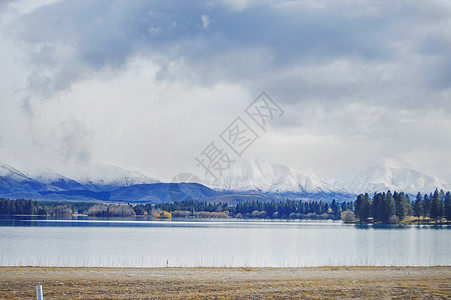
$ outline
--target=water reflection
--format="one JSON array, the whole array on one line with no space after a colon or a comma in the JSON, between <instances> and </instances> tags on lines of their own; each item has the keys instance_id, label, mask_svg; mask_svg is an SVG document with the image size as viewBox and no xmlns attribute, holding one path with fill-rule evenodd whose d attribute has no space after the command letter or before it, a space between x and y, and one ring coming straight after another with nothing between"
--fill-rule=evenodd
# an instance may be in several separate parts
<instances>
[{"instance_id":1,"label":"water reflection","mask_svg":"<svg viewBox=\"0 0 451 300\"><path fill-rule=\"evenodd\" d=\"M116 218L91 218L83 216L69 219L32 218L26 217L0 218L0 265L77 266L98 266L151 267L166 266L168 260L170 266L212 267L217 266L293 267L335 265L409 265L413 266L450 265L451 232L447 226L344 225L340 222L320 221L308 221L214 220L184 219L168 221L160 221L143 218L124 219Z\"/></svg>"},{"instance_id":2,"label":"water reflection","mask_svg":"<svg viewBox=\"0 0 451 300\"><path fill-rule=\"evenodd\" d=\"M36 216L31 217L25 216L4 216L0 218L0 227L4 226L41 227L134 227L191 227L195 228L197 227L216 226L232 227L236 226L240 227L244 224L249 227L258 226L258 227L267 226L320 226L341 225L341 221L323 220L282 220L248 219L203 219L175 218L171 220L165 220L141 217L131 217L127 218L113 217L70 216L57 218L50 217Z\"/></svg>"}]
</instances>

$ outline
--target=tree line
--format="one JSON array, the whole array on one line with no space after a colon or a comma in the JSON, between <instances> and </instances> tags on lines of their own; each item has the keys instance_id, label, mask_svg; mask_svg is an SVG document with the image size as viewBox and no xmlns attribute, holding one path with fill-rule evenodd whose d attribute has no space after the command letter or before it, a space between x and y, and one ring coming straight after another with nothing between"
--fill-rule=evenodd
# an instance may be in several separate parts
<instances>
[{"instance_id":1,"label":"tree line","mask_svg":"<svg viewBox=\"0 0 451 300\"><path fill-rule=\"evenodd\" d=\"M154 216L162 212L170 212L175 217L226 218L232 217L239 218L295 219L341 219L347 222L356 222L355 217L359 223L371 223L396 224L411 217L416 217L418 222L431 220L438 223L444 220L451 221L451 193L436 189L434 193L426 194L417 193L415 200L411 200L408 194L401 192L388 192L375 193L371 198L368 193L358 195L356 201L338 203L335 199L330 203L323 201L303 201L299 200L271 201L249 201L231 205L224 203L208 203L204 201L189 201L155 204L148 203L144 204L119 204L72 202L41 202L22 199L13 200L0 198L0 215L39 215L56 216L76 214L85 214L90 216L107 217Z\"/></svg>"},{"instance_id":2,"label":"tree line","mask_svg":"<svg viewBox=\"0 0 451 300\"><path fill-rule=\"evenodd\" d=\"M70 215L74 213L83 213L87 211L90 207L94 205L93 203L79 202L51 202L43 201L45 202L22 199L10 200L11 199L0 198L0 215L30 215L51 216L55 216Z\"/></svg>"},{"instance_id":3,"label":"tree line","mask_svg":"<svg viewBox=\"0 0 451 300\"><path fill-rule=\"evenodd\" d=\"M209 203L201 201L186 201L169 203L153 204L149 203L143 204L109 204L105 203L63 202L42 202L20 199L16 200L0 199L0 214L5 215L43 215L56 216L76 214L85 214L89 216L104 217L121 217L144 216L152 216L163 211L170 212L175 217L225 218L233 217L240 218L303 219L339 219L343 211L354 210L354 202L348 202L338 203L335 199L330 203L322 201L296 201L292 200L263 202L259 201L251 201L230 205L226 203Z\"/></svg>"},{"instance_id":4,"label":"tree line","mask_svg":"<svg viewBox=\"0 0 451 300\"><path fill-rule=\"evenodd\" d=\"M7 215L44 215L48 213L40 206L37 201L28 200L22 199L13 200L1 198L0 201L0 214Z\"/></svg>"},{"instance_id":5,"label":"tree line","mask_svg":"<svg viewBox=\"0 0 451 300\"><path fill-rule=\"evenodd\" d=\"M371 199L368 193L358 195L355 204L354 211L355 215L361 223L375 222L380 223L398 223L410 216L418 217L418 221L422 218L429 218L437 223L443 219L451 220L451 193L436 189L434 193L426 194L422 195L420 192L416 195L416 199L412 202L408 194L395 192L393 194L389 191L381 193L375 193Z\"/></svg>"},{"instance_id":6,"label":"tree line","mask_svg":"<svg viewBox=\"0 0 451 300\"><path fill-rule=\"evenodd\" d=\"M248 201L232 205L225 203L210 203L199 201L186 201L157 204L140 204L132 207L138 216L156 209L170 212L175 216L209 216L209 214L195 214L201 212L206 212L211 213L210 216L217 216L213 213L227 212L226 216L241 218L247 218L302 219L306 218L313 219L340 219L341 212L354 209L354 202L348 202L338 203L335 199L330 203L322 201L305 201L299 200L297 201L288 199L284 201L270 201L266 202L258 201Z\"/></svg>"},{"instance_id":7,"label":"tree line","mask_svg":"<svg viewBox=\"0 0 451 300\"><path fill-rule=\"evenodd\" d=\"M340 219L341 213L343 211L353 209L353 202L344 202L340 204L335 200L330 203L322 201L301 201L287 200L285 201L281 201L261 202L257 201L238 203L235 208L236 214L240 214L245 217L254 217L256 213L262 217L269 218L280 218L284 219L288 218L295 219L321 219L319 218L328 219Z\"/></svg>"}]
</instances>

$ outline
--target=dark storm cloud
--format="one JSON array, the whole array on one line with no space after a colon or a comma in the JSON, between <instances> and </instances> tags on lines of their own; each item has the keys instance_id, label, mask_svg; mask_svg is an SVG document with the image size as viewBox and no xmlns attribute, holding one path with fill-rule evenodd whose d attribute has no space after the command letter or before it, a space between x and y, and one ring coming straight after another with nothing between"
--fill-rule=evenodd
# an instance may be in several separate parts
<instances>
[{"instance_id":1,"label":"dark storm cloud","mask_svg":"<svg viewBox=\"0 0 451 300\"><path fill-rule=\"evenodd\" d=\"M161 64L160 80L185 74L170 74L168 65L175 61L187 72L194 72L196 80L204 84L214 84L221 81L238 82L256 90L269 89L288 102L312 98L327 100L342 98L370 98L367 94L396 85L401 89L419 85L433 90L449 88L451 52L445 49L449 48L450 34L442 27L450 22L450 6L440 2L430 2L426 5L421 1L371 2L350 1L329 3L301 1L275 1L268 5L252 4L239 11L231 9L224 3L204 1L166 1L162 2L134 1L64 1L44 6L22 17L21 25L17 31L18 37L29 45L31 61L37 66L38 73L30 77L30 86L60 90L68 88L72 82L84 78L92 72L106 68L121 69L130 57L136 54L167 57ZM360 72L360 77L351 82L328 82L321 79L322 74L339 71L329 65L338 60L347 61L351 67L347 72ZM305 82L311 67L325 65L314 82ZM201 18L204 14L211 22L207 28L203 28ZM389 82L384 82L385 73L390 73ZM51 74L42 74L43 68Z\"/></svg>"}]
</instances>

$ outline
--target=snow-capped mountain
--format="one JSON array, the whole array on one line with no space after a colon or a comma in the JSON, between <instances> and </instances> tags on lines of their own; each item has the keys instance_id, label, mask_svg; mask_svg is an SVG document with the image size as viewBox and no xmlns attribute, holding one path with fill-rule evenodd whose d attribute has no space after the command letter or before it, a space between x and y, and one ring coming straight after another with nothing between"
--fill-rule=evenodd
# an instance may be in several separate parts
<instances>
[{"instance_id":1,"label":"snow-capped mountain","mask_svg":"<svg viewBox=\"0 0 451 300\"><path fill-rule=\"evenodd\" d=\"M31 178L24 173L10 165L9 164L0 162L0 177L8 177L15 180L23 181L27 180L31 180Z\"/></svg>"},{"instance_id":2,"label":"snow-capped mountain","mask_svg":"<svg viewBox=\"0 0 451 300\"><path fill-rule=\"evenodd\" d=\"M161 183L152 176L136 171L132 171L109 165L91 163L83 165L72 163L56 166L50 166L25 164L13 165L0 162L0 196L12 199L23 198L39 200L72 201L89 201L166 202L176 199L184 199L188 196L207 201L218 201L234 203L259 199L263 201L278 199L330 200L353 201L356 194L368 192L401 191L411 194L432 192L436 189L451 190L451 186L438 178L421 171L409 164L387 159L374 165L354 180L345 182L334 181L329 183L312 173L300 172L283 165L270 163L259 159L236 159L229 169L223 172L218 181L207 177L199 183Z\"/></svg>"},{"instance_id":3,"label":"snow-capped mountain","mask_svg":"<svg viewBox=\"0 0 451 300\"><path fill-rule=\"evenodd\" d=\"M147 184L156 183L160 182L152 176L142 171L130 170L125 169L112 165L96 163L80 164L73 163L71 164L67 164L63 170L60 166L58 173L62 174L66 177L70 178L80 183L86 184L88 183L98 185L110 185L127 186L139 184Z\"/></svg>"},{"instance_id":4,"label":"snow-capped mountain","mask_svg":"<svg viewBox=\"0 0 451 300\"><path fill-rule=\"evenodd\" d=\"M436 177L419 170L411 164L391 159L383 159L372 166L355 179L353 181L341 183L347 192L357 194L367 192L371 193L376 192L381 192L389 190L396 191L403 191L407 193L414 194L418 192L432 192L436 189L450 190L450 185Z\"/></svg>"},{"instance_id":5,"label":"snow-capped mountain","mask_svg":"<svg viewBox=\"0 0 451 300\"><path fill-rule=\"evenodd\" d=\"M210 177L205 178L202 182L213 187L236 191L253 191L275 193L284 193L288 192L297 193L308 193L312 194L323 193L329 194L339 192L340 190L319 179L313 174L305 174L280 164L273 164L260 159L250 158L241 158L236 160L218 179L216 182Z\"/></svg>"},{"instance_id":6,"label":"snow-capped mountain","mask_svg":"<svg viewBox=\"0 0 451 300\"><path fill-rule=\"evenodd\" d=\"M0 197L4 197L12 199L22 198L40 200L77 201L109 201L113 190L124 188L133 187L140 185L148 185L160 183L159 181L150 176L137 171L133 171L110 165L93 163L81 165L74 163L66 163L63 165L55 165L54 168L49 168L41 164L25 163L19 163L13 167L11 164L0 162Z\"/></svg>"},{"instance_id":7,"label":"snow-capped mountain","mask_svg":"<svg viewBox=\"0 0 451 300\"><path fill-rule=\"evenodd\" d=\"M0 176L12 178L19 180L34 180L44 184L51 184L58 181L73 181L81 184L110 185L127 186L137 184L150 184L160 182L150 175L140 171L128 170L112 165L96 163L82 164L68 162L68 163L53 166L50 168L41 164L25 164L27 163L18 164L19 167L14 167L9 164L0 161Z\"/></svg>"}]
</instances>

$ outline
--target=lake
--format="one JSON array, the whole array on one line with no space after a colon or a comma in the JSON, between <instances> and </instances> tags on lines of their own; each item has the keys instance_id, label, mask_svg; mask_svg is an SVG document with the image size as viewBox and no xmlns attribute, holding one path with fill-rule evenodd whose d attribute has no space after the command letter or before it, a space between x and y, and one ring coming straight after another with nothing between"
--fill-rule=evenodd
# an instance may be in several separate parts
<instances>
[{"instance_id":1,"label":"lake","mask_svg":"<svg viewBox=\"0 0 451 300\"><path fill-rule=\"evenodd\" d=\"M120 220L114 219L34 220L23 218L2 218L0 222L0 266L56 266L137 267L289 267L354 265L367 266L424 266L451 265L451 231L448 226L441 227L427 226L371 226L349 225L336 221L239 221L235 220L213 221L186 220L152 221L141 219Z\"/></svg>"}]
</instances>

